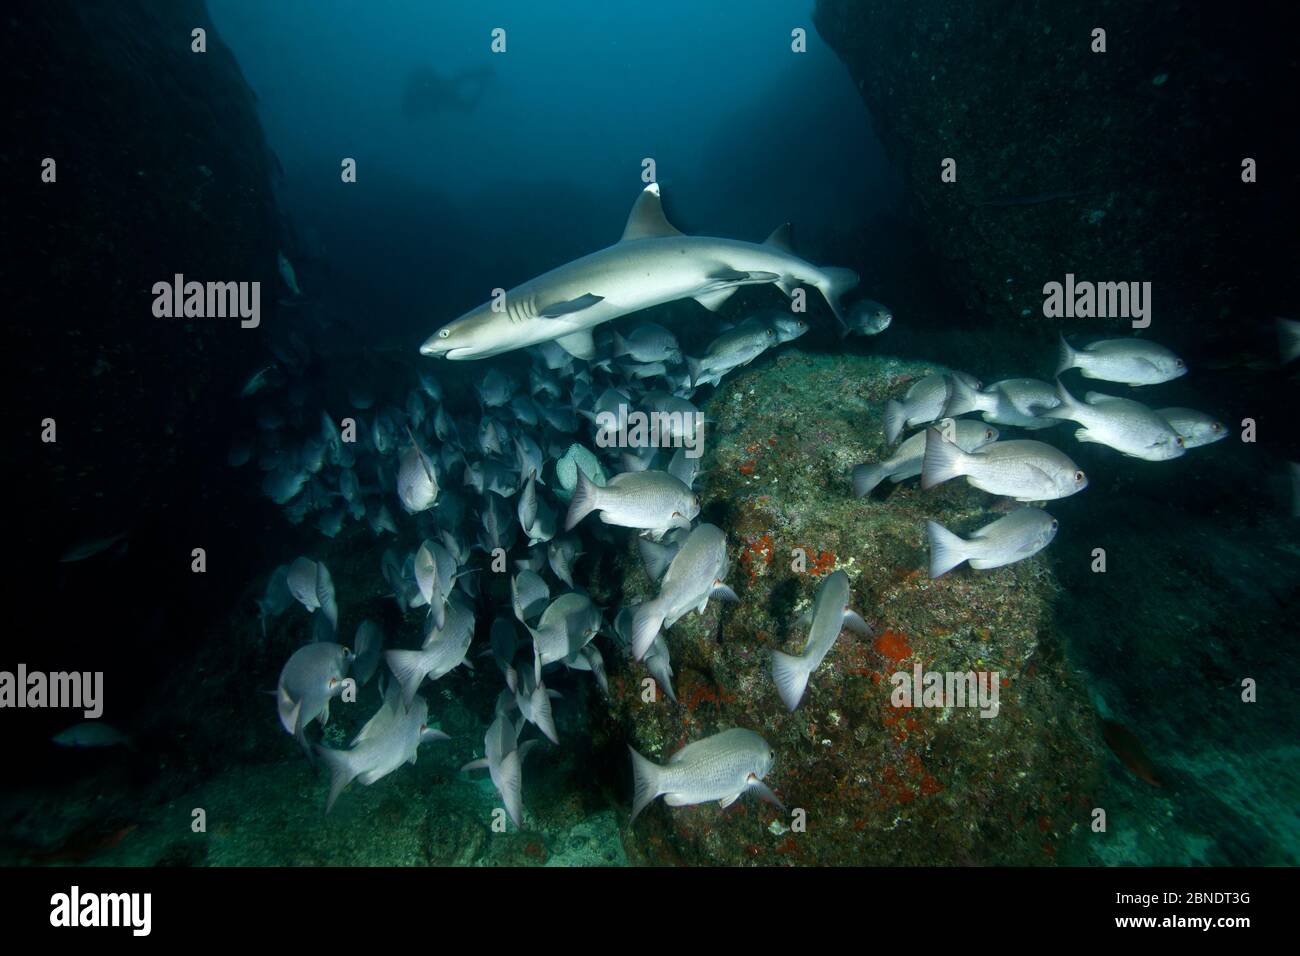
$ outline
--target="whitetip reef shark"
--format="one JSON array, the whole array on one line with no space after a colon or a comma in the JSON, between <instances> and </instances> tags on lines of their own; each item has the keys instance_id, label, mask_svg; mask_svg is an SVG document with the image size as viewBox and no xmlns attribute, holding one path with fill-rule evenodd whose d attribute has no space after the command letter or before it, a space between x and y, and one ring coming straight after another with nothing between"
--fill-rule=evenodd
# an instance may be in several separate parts
<instances>
[{"instance_id":1,"label":"whitetip reef shark","mask_svg":"<svg viewBox=\"0 0 1300 956\"><path fill-rule=\"evenodd\" d=\"M850 269L832 267L820 268L796 256L790 248L788 223L778 228L762 243L682 234L665 219L657 182L645 187L634 205L619 243L564 264L507 292L502 300L481 305L437 330L419 349L426 356L457 360L481 359L552 340L578 359L594 358L593 327L639 310L683 298L693 298L712 311L717 309L741 286L774 282L787 296L803 284L819 289L843 327L847 328L839 299L857 284L858 276Z\"/></svg>"}]
</instances>

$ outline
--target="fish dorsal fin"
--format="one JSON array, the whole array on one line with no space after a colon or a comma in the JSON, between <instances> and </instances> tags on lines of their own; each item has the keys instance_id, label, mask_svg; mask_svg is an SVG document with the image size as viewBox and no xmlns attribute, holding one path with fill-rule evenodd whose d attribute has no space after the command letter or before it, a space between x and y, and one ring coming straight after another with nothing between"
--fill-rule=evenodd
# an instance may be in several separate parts
<instances>
[{"instance_id":1,"label":"fish dorsal fin","mask_svg":"<svg viewBox=\"0 0 1300 956\"><path fill-rule=\"evenodd\" d=\"M792 235L792 228L791 224L787 222L776 228L762 244L774 247L786 252L793 252Z\"/></svg>"},{"instance_id":2,"label":"fish dorsal fin","mask_svg":"<svg viewBox=\"0 0 1300 956\"><path fill-rule=\"evenodd\" d=\"M683 235L667 221L662 208L658 183L650 183L642 192L634 204L621 237L621 241L649 238L659 238Z\"/></svg>"}]
</instances>

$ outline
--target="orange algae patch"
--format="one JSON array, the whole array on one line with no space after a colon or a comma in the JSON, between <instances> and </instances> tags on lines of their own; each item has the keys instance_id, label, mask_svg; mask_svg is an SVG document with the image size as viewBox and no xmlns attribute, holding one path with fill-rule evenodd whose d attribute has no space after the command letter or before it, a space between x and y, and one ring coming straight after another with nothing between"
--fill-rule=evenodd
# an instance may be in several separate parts
<instances>
[{"instance_id":1,"label":"orange algae patch","mask_svg":"<svg viewBox=\"0 0 1300 956\"><path fill-rule=\"evenodd\" d=\"M749 476L753 475L756 468L756 463L751 460L742 463L739 467L739 472L744 475Z\"/></svg>"},{"instance_id":2,"label":"orange algae patch","mask_svg":"<svg viewBox=\"0 0 1300 956\"><path fill-rule=\"evenodd\" d=\"M775 553L774 545L770 535L764 535L755 540L746 541L741 551L740 560L741 565L751 580L756 577L760 570L766 565L770 565L774 559Z\"/></svg>"},{"instance_id":3,"label":"orange algae patch","mask_svg":"<svg viewBox=\"0 0 1300 956\"><path fill-rule=\"evenodd\" d=\"M835 557L834 553L827 551L816 552L812 549L806 547L802 549L808 557L809 561L807 568L807 573L814 576L823 576L832 572L835 566Z\"/></svg>"},{"instance_id":4,"label":"orange algae patch","mask_svg":"<svg viewBox=\"0 0 1300 956\"><path fill-rule=\"evenodd\" d=\"M911 657L913 652L907 641L906 636L902 633L891 629L887 629L875 639L874 646L879 654L897 663Z\"/></svg>"}]
</instances>

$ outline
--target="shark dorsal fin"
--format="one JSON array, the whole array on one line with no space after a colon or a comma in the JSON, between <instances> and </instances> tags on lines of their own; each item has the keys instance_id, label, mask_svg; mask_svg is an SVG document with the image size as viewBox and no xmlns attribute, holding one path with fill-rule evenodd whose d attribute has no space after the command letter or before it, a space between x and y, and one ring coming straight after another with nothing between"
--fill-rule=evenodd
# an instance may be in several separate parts
<instances>
[{"instance_id":1,"label":"shark dorsal fin","mask_svg":"<svg viewBox=\"0 0 1300 956\"><path fill-rule=\"evenodd\" d=\"M774 247L786 252L793 252L792 239L792 228L791 224L787 222L776 228L763 243Z\"/></svg>"},{"instance_id":2,"label":"shark dorsal fin","mask_svg":"<svg viewBox=\"0 0 1300 956\"><path fill-rule=\"evenodd\" d=\"M649 238L659 238L683 235L668 222L662 210L659 187L657 183L649 183L638 197L629 216L621 241Z\"/></svg>"}]
</instances>

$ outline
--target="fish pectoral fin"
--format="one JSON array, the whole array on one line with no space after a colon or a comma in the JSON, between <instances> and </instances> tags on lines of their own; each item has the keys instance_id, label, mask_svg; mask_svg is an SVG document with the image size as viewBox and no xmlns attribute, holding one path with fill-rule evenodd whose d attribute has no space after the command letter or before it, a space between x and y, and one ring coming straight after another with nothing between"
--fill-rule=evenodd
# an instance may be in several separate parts
<instances>
[{"instance_id":1,"label":"fish pectoral fin","mask_svg":"<svg viewBox=\"0 0 1300 956\"><path fill-rule=\"evenodd\" d=\"M543 308L538 314L539 318L550 319L557 318L585 310L603 301L604 297L590 292L576 298L552 303Z\"/></svg>"},{"instance_id":2,"label":"fish pectoral fin","mask_svg":"<svg viewBox=\"0 0 1300 956\"><path fill-rule=\"evenodd\" d=\"M725 797L719 800L719 804L720 808L725 809L730 806L739 798L740 794L736 793Z\"/></svg>"},{"instance_id":3,"label":"fish pectoral fin","mask_svg":"<svg viewBox=\"0 0 1300 956\"><path fill-rule=\"evenodd\" d=\"M558 338L555 340L560 347L573 356L585 360L589 360L595 357L595 348L591 332L588 328Z\"/></svg>"},{"instance_id":4,"label":"fish pectoral fin","mask_svg":"<svg viewBox=\"0 0 1300 956\"><path fill-rule=\"evenodd\" d=\"M752 780L749 785L751 789L755 791L759 797L765 801L770 803L779 808L783 813L787 810L783 803L769 787L761 781L757 780Z\"/></svg>"},{"instance_id":5,"label":"fish pectoral fin","mask_svg":"<svg viewBox=\"0 0 1300 956\"><path fill-rule=\"evenodd\" d=\"M843 627L861 636L873 636L874 632L868 623L856 612L850 609L846 609L843 616Z\"/></svg>"}]
</instances>

